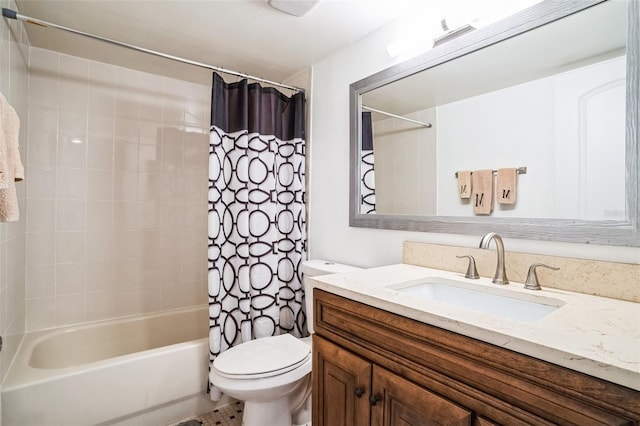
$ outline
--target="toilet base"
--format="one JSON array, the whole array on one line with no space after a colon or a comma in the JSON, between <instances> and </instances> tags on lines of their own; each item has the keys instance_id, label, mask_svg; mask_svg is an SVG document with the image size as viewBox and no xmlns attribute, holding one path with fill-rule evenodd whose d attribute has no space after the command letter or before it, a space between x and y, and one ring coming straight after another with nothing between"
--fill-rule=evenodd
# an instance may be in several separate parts
<instances>
[{"instance_id":1,"label":"toilet base","mask_svg":"<svg viewBox=\"0 0 640 426\"><path fill-rule=\"evenodd\" d=\"M267 402L259 402L245 401L242 422L242 426L262 426L266 425L277 426L292 426L291 415L288 396Z\"/></svg>"}]
</instances>

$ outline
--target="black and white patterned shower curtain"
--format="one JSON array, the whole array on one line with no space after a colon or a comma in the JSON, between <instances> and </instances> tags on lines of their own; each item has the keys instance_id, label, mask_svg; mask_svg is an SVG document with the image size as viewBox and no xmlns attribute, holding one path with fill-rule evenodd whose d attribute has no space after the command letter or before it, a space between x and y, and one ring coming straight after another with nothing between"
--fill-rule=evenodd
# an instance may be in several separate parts
<instances>
[{"instance_id":1,"label":"black and white patterned shower curtain","mask_svg":"<svg viewBox=\"0 0 640 426\"><path fill-rule=\"evenodd\" d=\"M361 181L361 198L360 213L365 214L372 214L376 213L375 180L375 167L373 141L373 132L371 112L362 112L362 136L360 157L361 159L360 167Z\"/></svg>"},{"instance_id":2,"label":"black and white patterned shower curtain","mask_svg":"<svg viewBox=\"0 0 640 426\"><path fill-rule=\"evenodd\" d=\"M264 88L256 83L249 84L246 80L227 84L218 74L213 75L209 164L208 227L208 278L211 361L224 350L251 339L287 333L300 337L306 333L304 305L300 266L305 257L306 234L305 211L305 176L304 93L288 97L273 88ZM214 388L211 395L214 400L219 396Z\"/></svg>"}]
</instances>

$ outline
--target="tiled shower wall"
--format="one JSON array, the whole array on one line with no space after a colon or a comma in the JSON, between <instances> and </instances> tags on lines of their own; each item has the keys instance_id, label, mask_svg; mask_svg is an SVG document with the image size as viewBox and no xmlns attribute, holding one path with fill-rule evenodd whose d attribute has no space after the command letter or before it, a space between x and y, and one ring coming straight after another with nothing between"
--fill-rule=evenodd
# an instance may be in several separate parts
<instances>
[{"instance_id":1,"label":"tiled shower wall","mask_svg":"<svg viewBox=\"0 0 640 426\"><path fill-rule=\"evenodd\" d=\"M22 215L20 222L0 223L0 334L3 339L3 346L0 352L0 384L3 380L25 332L25 222L24 217L25 183L21 182L16 185ZM20 143L21 155L26 157L28 139L27 134L28 123L27 98L27 85L29 45L26 33L21 23L0 19L0 91L17 111L21 121ZM0 6L16 10L16 6L14 0L0 0Z\"/></svg>"},{"instance_id":2,"label":"tiled shower wall","mask_svg":"<svg viewBox=\"0 0 640 426\"><path fill-rule=\"evenodd\" d=\"M202 304L207 302L206 282L207 240L207 167L210 87L145 73L32 47L30 60L29 89L30 143L27 160L26 305L27 331Z\"/></svg>"},{"instance_id":3,"label":"tiled shower wall","mask_svg":"<svg viewBox=\"0 0 640 426\"><path fill-rule=\"evenodd\" d=\"M437 168L436 133L433 129L420 126L394 118L373 121L375 164L376 213L384 214L436 215L436 193L432 190L437 186L436 176ZM430 123L437 122L435 107L407 115L408 118Z\"/></svg>"}]
</instances>

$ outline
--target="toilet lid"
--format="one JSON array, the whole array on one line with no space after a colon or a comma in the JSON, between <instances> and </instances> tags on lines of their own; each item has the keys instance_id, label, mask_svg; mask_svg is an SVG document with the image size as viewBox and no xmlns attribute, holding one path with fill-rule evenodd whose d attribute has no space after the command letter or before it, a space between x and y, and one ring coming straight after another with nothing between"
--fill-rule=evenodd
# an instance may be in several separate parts
<instances>
[{"instance_id":1,"label":"toilet lid","mask_svg":"<svg viewBox=\"0 0 640 426\"><path fill-rule=\"evenodd\" d=\"M310 345L289 334L267 337L250 341L231 348L221 354L214 360L213 365L219 374L226 377L243 378L253 378L273 376L292 370L307 361L310 356Z\"/></svg>"}]
</instances>

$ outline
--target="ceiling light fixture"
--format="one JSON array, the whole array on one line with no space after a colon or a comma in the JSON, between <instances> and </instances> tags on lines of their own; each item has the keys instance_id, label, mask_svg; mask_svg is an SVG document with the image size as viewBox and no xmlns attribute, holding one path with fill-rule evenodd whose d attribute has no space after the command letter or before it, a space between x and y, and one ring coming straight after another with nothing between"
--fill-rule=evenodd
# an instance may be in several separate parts
<instances>
[{"instance_id":1,"label":"ceiling light fixture","mask_svg":"<svg viewBox=\"0 0 640 426\"><path fill-rule=\"evenodd\" d=\"M453 39L476 29L471 24L465 24L458 28L451 30L448 26L444 17L441 21L441 28L446 32L442 35L435 38L433 42L433 47L436 47Z\"/></svg>"},{"instance_id":2,"label":"ceiling light fixture","mask_svg":"<svg viewBox=\"0 0 640 426\"><path fill-rule=\"evenodd\" d=\"M303 16L307 14L313 10L320 4L322 0L269 0L267 4L273 8L293 16L299 17Z\"/></svg>"},{"instance_id":3,"label":"ceiling light fixture","mask_svg":"<svg viewBox=\"0 0 640 426\"><path fill-rule=\"evenodd\" d=\"M474 0L434 0L432 2L419 5L404 21L401 26L403 34L394 41L387 45L387 52L391 58L400 57L404 59L417 55L462 35L520 11L537 3L542 0L488 0L481 2ZM436 21L435 16L442 17Z\"/></svg>"}]
</instances>

